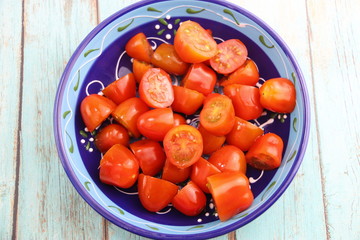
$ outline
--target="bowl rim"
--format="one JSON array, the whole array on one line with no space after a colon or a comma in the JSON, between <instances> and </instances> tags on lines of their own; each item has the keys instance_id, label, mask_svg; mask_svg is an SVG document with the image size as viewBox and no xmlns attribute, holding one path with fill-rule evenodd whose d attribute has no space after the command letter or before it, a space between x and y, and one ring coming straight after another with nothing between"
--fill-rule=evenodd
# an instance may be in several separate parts
<instances>
[{"instance_id":1,"label":"bowl rim","mask_svg":"<svg viewBox=\"0 0 360 240\"><path fill-rule=\"evenodd\" d=\"M183 235L155 232L138 227L137 226L117 218L109 212L95 200L91 196L82 186L69 162L66 153L65 145L62 140L61 133L61 125L59 116L61 116L61 103L64 96L65 86L71 70L79 56L89 42L104 28L119 17L144 5L161 2L169 2L173 0L143 0L128 6L116 12L104 20L99 24L83 39L74 52L68 62L60 79L57 90L54 103L53 122L53 126L55 141L60 159L64 169L69 179L77 191L86 202L97 212L102 216L119 227L136 234L151 238L182 239L190 237L193 239L199 239L210 238L226 234L243 226L254 220L271 207L286 190L295 176L300 166L304 156L308 142L310 131L310 104L307 87L301 70L292 52L285 42L270 26L257 16L236 4L223 0L194 0L200 2L209 2L229 8L245 16L259 25L273 38L288 57L294 68L303 91L301 91L304 103L304 114L303 131L300 142L298 154L296 155L297 160L284 180L281 186L274 192L272 197L258 208L253 214L240 223L237 221L223 228L205 232Z\"/></svg>"}]
</instances>

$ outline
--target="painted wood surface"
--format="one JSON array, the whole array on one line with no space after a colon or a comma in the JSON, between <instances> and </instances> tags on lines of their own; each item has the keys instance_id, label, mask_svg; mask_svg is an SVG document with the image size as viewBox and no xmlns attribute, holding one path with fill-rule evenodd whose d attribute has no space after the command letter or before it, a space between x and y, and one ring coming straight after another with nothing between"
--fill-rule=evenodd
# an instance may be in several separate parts
<instances>
[{"instance_id":1,"label":"painted wood surface","mask_svg":"<svg viewBox=\"0 0 360 240\"><path fill-rule=\"evenodd\" d=\"M52 124L53 104L58 83L65 66L71 55L83 38L100 22L118 10L137 1L85 0L80 1L54 0L25 0L21 1L0 1L0 12L4 20L0 28L0 66L2 78L0 96L0 123L3 127L0 142L0 239L145 239L109 223L93 210L77 193L68 179L61 165L54 141ZM360 98L358 92L360 88L360 14L360 0L305 0L293 1L279 0L269 1L231 0L264 20L282 37L292 50L303 72L309 92L311 105L311 132L307 151L298 173L282 197L267 211L257 219L235 232L216 238L217 240L234 239L360 239L360 126Z\"/></svg>"}]
</instances>

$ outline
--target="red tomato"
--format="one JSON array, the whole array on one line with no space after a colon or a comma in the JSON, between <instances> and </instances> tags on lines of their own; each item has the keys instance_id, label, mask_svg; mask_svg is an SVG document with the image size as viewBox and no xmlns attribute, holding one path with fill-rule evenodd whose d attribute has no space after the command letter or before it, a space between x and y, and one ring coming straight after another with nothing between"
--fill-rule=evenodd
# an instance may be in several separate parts
<instances>
[{"instance_id":1,"label":"red tomato","mask_svg":"<svg viewBox=\"0 0 360 240\"><path fill-rule=\"evenodd\" d=\"M224 136L216 136L209 132L200 124L198 128L198 129L202 136L203 140L203 154L210 154L221 148L224 143L226 139L226 137Z\"/></svg>"},{"instance_id":2,"label":"red tomato","mask_svg":"<svg viewBox=\"0 0 360 240\"><path fill-rule=\"evenodd\" d=\"M113 145L117 144L121 144L125 146L128 146L129 142L129 136L128 132L123 126L116 124L111 124L103 128L97 133L95 137L95 141L94 141L97 148L100 152L104 153L110 149Z\"/></svg>"},{"instance_id":3,"label":"red tomato","mask_svg":"<svg viewBox=\"0 0 360 240\"><path fill-rule=\"evenodd\" d=\"M131 98L136 96L136 82L133 73L129 73L108 85L105 89L102 90L105 96L112 100L114 103L119 104L127 99Z\"/></svg>"},{"instance_id":4,"label":"red tomato","mask_svg":"<svg viewBox=\"0 0 360 240\"><path fill-rule=\"evenodd\" d=\"M140 201L144 207L146 209L151 212L157 212L161 210L167 206L172 201L173 197L177 194L178 190L178 186L168 181L150 176L142 174L140 174L138 178L138 189L139 197Z\"/></svg>"},{"instance_id":5,"label":"red tomato","mask_svg":"<svg viewBox=\"0 0 360 240\"><path fill-rule=\"evenodd\" d=\"M189 178L191 171L191 167L183 168L179 168L174 165L168 160L166 160L163 170L162 175L162 179L169 181L176 184L179 183L183 182Z\"/></svg>"},{"instance_id":6,"label":"red tomato","mask_svg":"<svg viewBox=\"0 0 360 240\"><path fill-rule=\"evenodd\" d=\"M134 58L132 67L134 76L137 83L140 83L143 76L146 72L148 70L151 68L153 68L153 65L149 63L135 59Z\"/></svg>"},{"instance_id":7,"label":"red tomato","mask_svg":"<svg viewBox=\"0 0 360 240\"><path fill-rule=\"evenodd\" d=\"M87 127L88 131L92 132L93 131L113 112L116 106L116 104L106 97L95 94L92 94L87 96L82 100L80 108L81 115L86 127Z\"/></svg>"},{"instance_id":8,"label":"red tomato","mask_svg":"<svg viewBox=\"0 0 360 240\"><path fill-rule=\"evenodd\" d=\"M178 126L184 124L186 124L186 120L182 115L174 113L173 115L174 119L174 126Z\"/></svg>"},{"instance_id":9,"label":"red tomato","mask_svg":"<svg viewBox=\"0 0 360 240\"><path fill-rule=\"evenodd\" d=\"M244 85L238 84L227 85L223 90L225 95L231 98L235 111L236 116L241 118L245 120L249 120L256 119L262 115L263 109L262 105L260 103L260 94L259 89L253 86Z\"/></svg>"},{"instance_id":10,"label":"red tomato","mask_svg":"<svg viewBox=\"0 0 360 240\"><path fill-rule=\"evenodd\" d=\"M103 157L100 162L100 179L103 183L113 185L122 188L128 188L134 185L138 177L139 171L139 165L137 160L133 154L129 149L124 146L120 144L116 144L107 151Z\"/></svg>"},{"instance_id":11,"label":"red tomato","mask_svg":"<svg viewBox=\"0 0 360 240\"><path fill-rule=\"evenodd\" d=\"M226 96L216 93L208 95L204 102L203 110L200 113L200 123L206 130L214 135L219 136L225 135L230 132L233 127L235 120L235 113L234 108L232 104L231 99Z\"/></svg>"},{"instance_id":12,"label":"red tomato","mask_svg":"<svg viewBox=\"0 0 360 240\"><path fill-rule=\"evenodd\" d=\"M180 190L178 191L177 195L173 198L172 203L175 208L182 213L188 216L195 216L201 213L205 207L206 205L206 197L204 193L202 191L196 184L191 181L187 183L187 185Z\"/></svg>"},{"instance_id":13,"label":"red tomato","mask_svg":"<svg viewBox=\"0 0 360 240\"><path fill-rule=\"evenodd\" d=\"M255 86L256 84L259 80L259 72L255 62L250 59L247 59L243 65L241 66L228 76L224 78L220 84L221 86L225 86L233 84L241 84L246 85Z\"/></svg>"},{"instance_id":14,"label":"red tomato","mask_svg":"<svg viewBox=\"0 0 360 240\"><path fill-rule=\"evenodd\" d=\"M248 52L246 47L240 40L236 39L230 39L218 44L218 50L216 55L210 59L210 64L213 69L217 72L223 74L228 74L233 72L246 62Z\"/></svg>"},{"instance_id":15,"label":"red tomato","mask_svg":"<svg viewBox=\"0 0 360 240\"><path fill-rule=\"evenodd\" d=\"M144 33L140 32L134 36L126 43L125 48L126 51L129 56L136 59L150 63L151 61L151 57L153 53L153 50Z\"/></svg>"},{"instance_id":16,"label":"red tomato","mask_svg":"<svg viewBox=\"0 0 360 240\"><path fill-rule=\"evenodd\" d=\"M162 141L169 130L174 127L174 122L173 113L170 108L161 108L157 109L153 109L146 112L139 116L137 123L137 127L141 134L146 137L153 140L158 141Z\"/></svg>"},{"instance_id":17,"label":"red tomato","mask_svg":"<svg viewBox=\"0 0 360 240\"><path fill-rule=\"evenodd\" d=\"M143 173L146 175L154 176L155 175L162 170L163 167L166 159L166 156L161 146L158 142L147 139L143 140L141 140L134 142L130 144L130 148L139 162L140 167Z\"/></svg>"},{"instance_id":18,"label":"red tomato","mask_svg":"<svg viewBox=\"0 0 360 240\"><path fill-rule=\"evenodd\" d=\"M296 103L296 92L294 84L288 79L284 78L274 78L266 81L260 88L260 102L263 107L271 111L281 113L290 113L294 110Z\"/></svg>"},{"instance_id":19,"label":"red tomato","mask_svg":"<svg viewBox=\"0 0 360 240\"><path fill-rule=\"evenodd\" d=\"M264 131L260 128L253 124L247 121L237 117L235 117L235 123L233 128L230 132L230 133L226 135L226 142L231 145L233 145L239 148L243 151L248 151L251 146L255 141L258 137L262 135Z\"/></svg>"},{"instance_id":20,"label":"red tomato","mask_svg":"<svg viewBox=\"0 0 360 240\"><path fill-rule=\"evenodd\" d=\"M246 168L247 168L245 156L243 152L238 148L234 146L230 145L226 145L221 148L212 154L208 160L209 162L215 166L222 172L240 172L244 174L246 174Z\"/></svg>"},{"instance_id":21,"label":"red tomato","mask_svg":"<svg viewBox=\"0 0 360 240\"><path fill-rule=\"evenodd\" d=\"M189 21L182 22L176 33L174 40L174 46L176 51L181 59L186 62L193 63L199 63L211 58L216 54L217 50L217 45L215 41L202 26L195 22L189 20Z\"/></svg>"},{"instance_id":22,"label":"red tomato","mask_svg":"<svg viewBox=\"0 0 360 240\"><path fill-rule=\"evenodd\" d=\"M182 86L183 86L187 88L195 90L206 95L210 94L214 89L214 87L216 83L217 77L215 72L210 68L203 63L197 63L192 65L191 66L187 73L182 80Z\"/></svg>"},{"instance_id":23,"label":"red tomato","mask_svg":"<svg viewBox=\"0 0 360 240\"><path fill-rule=\"evenodd\" d=\"M248 178L243 174L239 172L223 172L208 177L207 179L209 184L210 193L212 194L220 221L225 221L231 218L237 214L245 210L250 207L254 199L252 191L250 190Z\"/></svg>"},{"instance_id":24,"label":"red tomato","mask_svg":"<svg viewBox=\"0 0 360 240\"><path fill-rule=\"evenodd\" d=\"M189 125L180 125L171 129L166 135L163 142L165 152L168 159L171 163L179 168L186 168L190 166L196 162L201 156L203 151L203 142L202 137L199 131L195 128Z\"/></svg>"},{"instance_id":25,"label":"red tomato","mask_svg":"<svg viewBox=\"0 0 360 240\"><path fill-rule=\"evenodd\" d=\"M140 133L138 129L137 128L137 121L139 116L143 113L149 110L149 108L141 99L134 97L135 98L130 98L119 104L113 112L112 115L116 121L123 125L129 132L129 135L133 137L138 138L140 137Z\"/></svg>"},{"instance_id":26,"label":"red tomato","mask_svg":"<svg viewBox=\"0 0 360 240\"><path fill-rule=\"evenodd\" d=\"M206 193L210 193L210 192L207 186L207 177L221 172L221 171L208 161L204 158L200 158L196 163L192 165L192 169L190 177L190 179L200 187L202 191Z\"/></svg>"},{"instance_id":27,"label":"red tomato","mask_svg":"<svg viewBox=\"0 0 360 240\"><path fill-rule=\"evenodd\" d=\"M255 143L251 146L249 150L246 154L246 159L248 164L255 168L262 170L271 170L279 167L281 163L283 150L283 142L281 138L277 135L273 133L266 133L256 139Z\"/></svg>"},{"instance_id":28,"label":"red tomato","mask_svg":"<svg viewBox=\"0 0 360 240\"><path fill-rule=\"evenodd\" d=\"M165 43L164 43L160 45L159 45L152 56L151 63L156 66L162 69L171 74L180 75L182 75L186 73L189 67L189 63L185 63L178 55L175 50L173 45Z\"/></svg>"},{"instance_id":29,"label":"red tomato","mask_svg":"<svg viewBox=\"0 0 360 240\"><path fill-rule=\"evenodd\" d=\"M144 75L140 83L139 88L139 93L140 97L149 107L156 108L164 108L168 107L173 103L174 99L174 94L173 90L170 76L163 70L159 68L150 68Z\"/></svg>"},{"instance_id":30,"label":"red tomato","mask_svg":"<svg viewBox=\"0 0 360 240\"><path fill-rule=\"evenodd\" d=\"M174 94L174 101L172 105L171 106L174 111L182 113L189 115L193 114L202 106L204 99L205 98L203 94L196 91L184 87L178 86L173 86Z\"/></svg>"}]
</instances>

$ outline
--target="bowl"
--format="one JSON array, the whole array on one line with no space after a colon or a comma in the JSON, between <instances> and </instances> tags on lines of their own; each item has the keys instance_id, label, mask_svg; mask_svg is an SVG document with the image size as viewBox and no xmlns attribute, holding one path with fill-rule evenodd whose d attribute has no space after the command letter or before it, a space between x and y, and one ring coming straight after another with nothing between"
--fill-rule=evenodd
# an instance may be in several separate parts
<instances>
[{"instance_id":1,"label":"bowl","mask_svg":"<svg viewBox=\"0 0 360 240\"><path fill-rule=\"evenodd\" d=\"M176 0L162 1L147 0L136 3L117 12L98 25L80 44L69 61L60 80L55 101L54 116L54 131L57 148L63 166L69 178L76 189L89 205L105 218L125 230L150 238L173 239L207 239L228 233L245 225L261 215L282 195L293 179L303 159L309 135L309 102L307 90L300 68L290 50L284 42L266 23L243 8L225 1ZM220 221L215 212L214 205L210 200L204 212L195 217L184 216L170 206L160 213L150 213L141 206L135 187L123 190L100 182L98 166L102 154L94 147L94 132L87 131L81 118L79 107L81 100L88 94L99 93L104 86L131 71L131 59L125 52L125 43L138 32L144 32L153 47L165 42L172 43L176 29L184 20L193 20L212 30L214 38L219 42L227 39L238 38L247 46L250 58L255 61L260 71L261 80L277 77L286 77L294 82L297 94L295 110L290 114L271 114L267 112L252 122L264 128L265 132L274 132L281 136L284 142L283 161L278 169L270 171L259 171L250 167L247 172L255 198L251 207L225 222ZM196 116L186 116L191 124L196 124Z\"/></svg>"}]
</instances>

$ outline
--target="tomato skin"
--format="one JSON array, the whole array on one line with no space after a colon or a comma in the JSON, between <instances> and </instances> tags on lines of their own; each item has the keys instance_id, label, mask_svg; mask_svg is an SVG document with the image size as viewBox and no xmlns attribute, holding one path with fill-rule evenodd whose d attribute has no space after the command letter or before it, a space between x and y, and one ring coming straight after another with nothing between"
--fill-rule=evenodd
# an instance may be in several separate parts
<instances>
[{"instance_id":1,"label":"tomato skin","mask_svg":"<svg viewBox=\"0 0 360 240\"><path fill-rule=\"evenodd\" d=\"M245 120L249 120L256 119L262 115L263 109L262 105L260 103L260 94L259 89L253 86L244 85L238 84L234 84L225 86L223 90L225 95L231 98L235 111L236 116L241 118Z\"/></svg>"},{"instance_id":2,"label":"tomato skin","mask_svg":"<svg viewBox=\"0 0 360 240\"><path fill-rule=\"evenodd\" d=\"M281 113L290 113L294 110L296 103L296 92L294 84L289 79L283 78L274 78L266 81L260 88L260 102L263 107L271 111Z\"/></svg>"},{"instance_id":3,"label":"tomato skin","mask_svg":"<svg viewBox=\"0 0 360 240\"><path fill-rule=\"evenodd\" d=\"M103 183L113 185L122 188L128 188L134 185L138 177L139 171L139 165L137 160L133 154L129 149L124 146L120 144L116 144L109 149L104 155L100 162L100 179Z\"/></svg>"},{"instance_id":4,"label":"tomato skin","mask_svg":"<svg viewBox=\"0 0 360 240\"><path fill-rule=\"evenodd\" d=\"M141 135L137 127L137 121L139 116L143 113L149 110L149 107L140 99L136 97L132 98L130 98L119 104L113 112L112 115L115 120L122 125L129 131L129 135L138 139Z\"/></svg>"},{"instance_id":5,"label":"tomato skin","mask_svg":"<svg viewBox=\"0 0 360 240\"><path fill-rule=\"evenodd\" d=\"M138 189L139 197L140 201L144 207L146 209L151 212L157 212L161 210L167 206L172 201L173 197L177 194L178 190L178 186L168 181L143 174L141 173L138 178Z\"/></svg>"},{"instance_id":6,"label":"tomato skin","mask_svg":"<svg viewBox=\"0 0 360 240\"><path fill-rule=\"evenodd\" d=\"M215 41L209 33L199 24L195 22L188 20L189 21L182 22L175 35L174 42L174 46L176 51L179 56L184 62L193 63L199 63L205 61L209 59L215 55L217 51L217 45Z\"/></svg>"},{"instance_id":7,"label":"tomato skin","mask_svg":"<svg viewBox=\"0 0 360 240\"><path fill-rule=\"evenodd\" d=\"M161 108L157 109L153 109L146 112L139 116L137 123L137 127L141 134L146 137L153 140L158 141L162 141L169 130L174 127L174 122L173 113L170 108Z\"/></svg>"},{"instance_id":8,"label":"tomato skin","mask_svg":"<svg viewBox=\"0 0 360 240\"><path fill-rule=\"evenodd\" d=\"M178 126L184 124L186 124L186 120L182 115L175 113L173 114L174 122L174 126Z\"/></svg>"},{"instance_id":9,"label":"tomato skin","mask_svg":"<svg viewBox=\"0 0 360 240\"><path fill-rule=\"evenodd\" d=\"M146 71L154 67L152 64L142 61L135 59L134 58L132 68L134 76L135 79L137 83L140 83L143 76L146 72Z\"/></svg>"},{"instance_id":10,"label":"tomato skin","mask_svg":"<svg viewBox=\"0 0 360 240\"><path fill-rule=\"evenodd\" d=\"M250 207L254 199L252 191L250 190L248 178L242 173L238 172L224 172L212 175L207 178L209 185L210 192L214 200L220 221L225 221L231 218L237 214L245 210ZM233 199L236 198L236 201Z\"/></svg>"},{"instance_id":11,"label":"tomato skin","mask_svg":"<svg viewBox=\"0 0 360 240\"><path fill-rule=\"evenodd\" d=\"M177 195L173 198L172 203L175 208L182 213L188 216L195 216L201 213L205 207L206 205L206 197L204 193L202 191L194 182L190 181L187 185L180 190L178 191Z\"/></svg>"},{"instance_id":12,"label":"tomato skin","mask_svg":"<svg viewBox=\"0 0 360 240\"><path fill-rule=\"evenodd\" d=\"M179 168L186 168L190 166L196 162L201 156L203 151L203 142L202 137L199 131L195 128L189 125L178 125L180 126L173 127L166 135L163 142L164 149L167 157L170 162L174 165Z\"/></svg>"},{"instance_id":13,"label":"tomato skin","mask_svg":"<svg viewBox=\"0 0 360 240\"><path fill-rule=\"evenodd\" d=\"M152 48L146 37L144 33L140 32L134 36L127 42L125 46L125 50L130 57L143 61L150 63L153 52Z\"/></svg>"},{"instance_id":14,"label":"tomato skin","mask_svg":"<svg viewBox=\"0 0 360 240\"><path fill-rule=\"evenodd\" d=\"M128 132L123 126L116 124L110 124L103 128L97 133L95 137L94 142L97 148L100 152L104 153L110 149L113 145L117 144L121 144L125 146L128 146L129 142L129 136Z\"/></svg>"},{"instance_id":15,"label":"tomato skin","mask_svg":"<svg viewBox=\"0 0 360 240\"><path fill-rule=\"evenodd\" d=\"M183 182L189 178L191 171L192 166L184 168L179 168L174 165L168 160L166 160L165 163L162 174L162 179L169 181L175 184L177 184Z\"/></svg>"},{"instance_id":16,"label":"tomato skin","mask_svg":"<svg viewBox=\"0 0 360 240\"><path fill-rule=\"evenodd\" d=\"M206 130L200 123L198 129L202 136L203 140L203 154L210 154L221 148L221 147L224 143L226 139L226 137L224 136L218 136L214 135Z\"/></svg>"},{"instance_id":17,"label":"tomato skin","mask_svg":"<svg viewBox=\"0 0 360 240\"><path fill-rule=\"evenodd\" d=\"M210 193L210 192L207 186L207 177L221 172L217 167L212 164L207 160L203 158L200 158L196 163L192 165L192 169L190 177L191 181L192 181L197 184L196 185L200 187L202 191L206 193Z\"/></svg>"},{"instance_id":18,"label":"tomato skin","mask_svg":"<svg viewBox=\"0 0 360 240\"><path fill-rule=\"evenodd\" d=\"M85 125L90 132L94 131L114 110L116 106L116 104L109 99L103 96L101 96L97 94L90 94L83 99L80 106L80 110L83 121Z\"/></svg>"},{"instance_id":19,"label":"tomato skin","mask_svg":"<svg viewBox=\"0 0 360 240\"><path fill-rule=\"evenodd\" d=\"M249 150L246 154L246 160L249 165L255 168L262 170L271 170L279 167L282 161L283 145L284 145L281 137L276 134L272 133L266 133L256 139L255 143L251 146Z\"/></svg>"},{"instance_id":20,"label":"tomato skin","mask_svg":"<svg viewBox=\"0 0 360 240\"><path fill-rule=\"evenodd\" d=\"M182 86L194 90L203 94L206 95L210 94L214 89L217 79L216 73L209 67L205 65L207 64L202 63L196 63L191 65L188 71L182 80Z\"/></svg>"},{"instance_id":21,"label":"tomato skin","mask_svg":"<svg viewBox=\"0 0 360 240\"><path fill-rule=\"evenodd\" d=\"M104 89L102 91L106 97L107 97L117 104L117 105L129 98L137 96L136 95L136 82L133 73L130 73L116 80L110 84Z\"/></svg>"},{"instance_id":22,"label":"tomato skin","mask_svg":"<svg viewBox=\"0 0 360 240\"><path fill-rule=\"evenodd\" d=\"M230 145L226 145L221 148L212 154L208 160L208 161L216 167L222 172L240 172L244 174L246 174L247 164L245 156L243 152L238 148L234 146Z\"/></svg>"},{"instance_id":23,"label":"tomato skin","mask_svg":"<svg viewBox=\"0 0 360 240\"><path fill-rule=\"evenodd\" d=\"M241 66L228 76L223 79L220 84L221 86L225 86L233 84L240 84L252 86L255 86L256 84L259 80L259 72L257 66L253 60L249 59L248 58L242 66Z\"/></svg>"},{"instance_id":24,"label":"tomato skin","mask_svg":"<svg viewBox=\"0 0 360 240\"><path fill-rule=\"evenodd\" d=\"M171 74L180 75L182 75L186 73L188 69L190 64L183 61L181 59L176 52L174 47L172 44L162 43L157 48L152 56L151 63L156 66L162 69Z\"/></svg>"},{"instance_id":25,"label":"tomato skin","mask_svg":"<svg viewBox=\"0 0 360 240\"><path fill-rule=\"evenodd\" d=\"M171 106L174 111L186 114L187 115L191 115L195 113L202 105L205 98L203 94L196 91L184 87L178 86L173 86L174 94L174 100Z\"/></svg>"}]
</instances>

